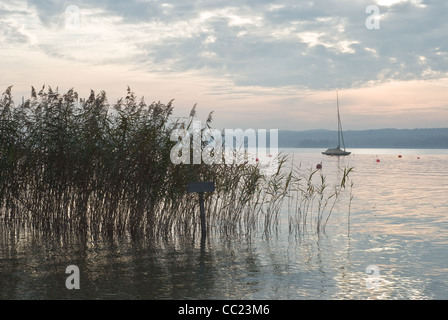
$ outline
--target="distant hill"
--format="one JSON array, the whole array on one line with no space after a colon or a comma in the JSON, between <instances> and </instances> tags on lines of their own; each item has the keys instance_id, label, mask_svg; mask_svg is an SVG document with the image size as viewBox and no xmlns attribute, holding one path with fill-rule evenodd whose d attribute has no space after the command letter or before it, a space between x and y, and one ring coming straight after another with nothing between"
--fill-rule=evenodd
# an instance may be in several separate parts
<instances>
[{"instance_id":1,"label":"distant hill","mask_svg":"<svg viewBox=\"0 0 448 320\"><path fill-rule=\"evenodd\" d=\"M344 131L344 140L347 148L421 148L448 149L448 128L434 128L432 129L384 129L368 130ZM337 131L321 130L295 131L279 130L278 134L279 138L279 147L315 148L327 148L337 146Z\"/></svg>"}]
</instances>

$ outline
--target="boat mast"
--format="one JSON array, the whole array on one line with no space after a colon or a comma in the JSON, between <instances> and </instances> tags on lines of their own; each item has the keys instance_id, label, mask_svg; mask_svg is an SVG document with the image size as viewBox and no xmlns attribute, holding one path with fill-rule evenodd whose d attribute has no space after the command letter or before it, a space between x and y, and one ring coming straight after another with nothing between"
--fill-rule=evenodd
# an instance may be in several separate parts
<instances>
[{"instance_id":1,"label":"boat mast","mask_svg":"<svg viewBox=\"0 0 448 320\"><path fill-rule=\"evenodd\" d=\"M341 128L340 128L341 126L339 110L338 94L338 90L337 93L337 107L338 123L338 147L336 148L340 149L340 142Z\"/></svg>"},{"instance_id":2,"label":"boat mast","mask_svg":"<svg viewBox=\"0 0 448 320\"><path fill-rule=\"evenodd\" d=\"M338 148L340 148L340 141L342 136L342 141L344 149L345 152L345 144L342 131L342 126L340 118L339 108L338 93L337 91L337 104L338 122Z\"/></svg>"}]
</instances>

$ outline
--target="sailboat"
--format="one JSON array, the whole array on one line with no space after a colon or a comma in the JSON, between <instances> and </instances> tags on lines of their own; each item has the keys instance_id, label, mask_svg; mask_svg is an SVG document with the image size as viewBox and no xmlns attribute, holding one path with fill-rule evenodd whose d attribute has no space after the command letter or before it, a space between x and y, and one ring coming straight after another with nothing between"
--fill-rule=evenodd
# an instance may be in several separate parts
<instances>
[{"instance_id":1,"label":"sailboat","mask_svg":"<svg viewBox=\"0 0 448 320\"><path fill-rule=\"evenodd\" d=\"M332 148L328 149L324 152L321 153L325 155L338 156L345 156L350 154L351 152L346 151L345 146L345 144L343 136L342 127L340 117L339 109L338 92L337 95L337 105L338 125L338 145L336 148ZM341 150L341 142L342 140L343 150Z\"/></svg>"}]
</instances>

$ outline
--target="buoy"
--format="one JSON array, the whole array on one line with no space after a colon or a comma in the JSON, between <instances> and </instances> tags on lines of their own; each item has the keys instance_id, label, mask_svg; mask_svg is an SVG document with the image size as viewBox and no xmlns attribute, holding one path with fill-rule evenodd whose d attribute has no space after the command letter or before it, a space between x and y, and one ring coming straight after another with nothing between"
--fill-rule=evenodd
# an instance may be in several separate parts
<instances>
[{"instance_id":1,"label":"buoy","mask_svg":"<svg viewBox=\"0 0 448 320\"><path fill-rule=\"evenodd\" d=\"M322 164L320 163L316 165L317 170L318 169L322 169Z\"/></svg>"},{"instance_id":2,"label":"buoy","mask_svg":"<svg viewBox=\"0 0 448 320\"><path fill-rule=\"evenodd\" d=\"M398 158L402 158L402 155L398 155Z\"/></svg>"},{"instance_id":3,"label":"buoy","mask_svg":"<svg viewBox=\"0 0 448 320\"><path fill-rule=\"evenodd\" d=\"M256 162L260 161L258 160L260 159L256 158Z\"/></svg>"},{"instance_id":4,"label":"buoy","mask_svg":"<svg viewBox=\"0 0 448 320\"><path fill-rule=\"evenodd\" d=\"M417 157L417 159L420 159L420 157Z\"/></svg>"},{"instance_id":5,"label":"buoy","mask_svg":"<svg viewBox=\"0 0 448 320\"><path fill-rule=\"evenodd\" d=\"M380 161L380 159L376 159L376 162L379 163Z\"/></svg>"}]
</instances>

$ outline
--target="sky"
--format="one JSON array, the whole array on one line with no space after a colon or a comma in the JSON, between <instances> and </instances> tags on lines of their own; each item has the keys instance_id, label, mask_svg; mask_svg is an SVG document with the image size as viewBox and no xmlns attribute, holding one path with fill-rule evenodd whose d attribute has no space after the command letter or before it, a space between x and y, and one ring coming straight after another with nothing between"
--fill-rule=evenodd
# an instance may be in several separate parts
<instances>
[{"instance_id":1,"label":"sky","mask_svg":"<svg viewBox=\"0 0 448 320\"><path fill-rule=\"evenodd\" d=\"M82 97L88 98L91 88L97 92L106 91L110 105L125 96L128 84L138 97L144 97L146 102L158 101L166 103L174 98L175 116L187 116L196 103L198 120L205 121L209 112L214 111L214 127L222 128L298 130L337 129L336 96L338 92L343 130L394 128L448 128L448 0L356 0L300 1L230 0L208 1L200 0L148 1L144 0L114 1L0 0L0 89L3 93L12 84L15 104L30 97L31 86L40 89L44 84L63 93L72 88ZM373 5L375 10L367 10Z\"/></svg>"}]
</instances>

